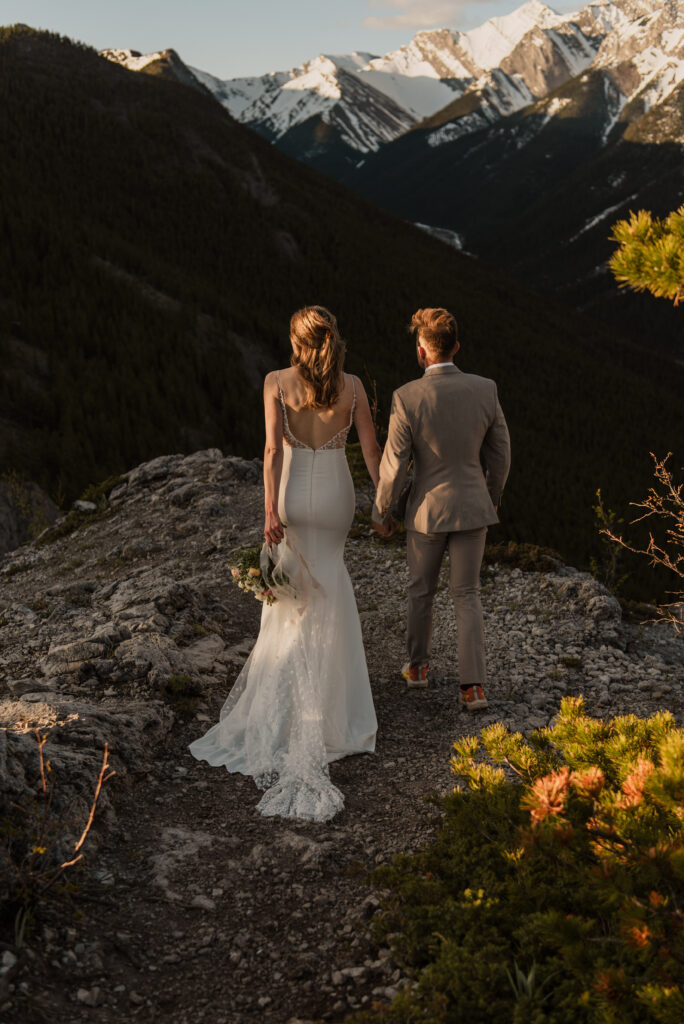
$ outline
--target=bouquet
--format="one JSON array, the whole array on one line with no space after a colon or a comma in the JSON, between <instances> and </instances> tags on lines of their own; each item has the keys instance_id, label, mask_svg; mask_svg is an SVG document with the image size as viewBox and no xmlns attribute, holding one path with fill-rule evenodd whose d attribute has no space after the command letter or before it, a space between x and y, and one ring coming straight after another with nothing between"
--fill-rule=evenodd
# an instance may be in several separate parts
<instances>
[{"instance_id":1,"label":"bouquet","mask_svg":"<svg viewBox=\"0 0 684 1024\"><path fill-rule=\"evenodd\" d=\"M259 601L272 605L284 588L289 588L289 579L278 563L269 544L242 549L235 552L234 561L228 565L233 579L241 589L252 594Z\"/></svg>"}]
</instances>

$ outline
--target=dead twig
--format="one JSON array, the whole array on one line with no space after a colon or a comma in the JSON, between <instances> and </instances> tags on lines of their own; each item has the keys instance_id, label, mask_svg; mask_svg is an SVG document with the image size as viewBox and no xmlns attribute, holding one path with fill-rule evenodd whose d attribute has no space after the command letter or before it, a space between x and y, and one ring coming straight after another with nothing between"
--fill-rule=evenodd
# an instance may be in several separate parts
<instances>
[{"instance_id":1,"label":"dead twig","mask_svg":"<svg viewBox=\"0 0 684 1024\"><path fill-rule=\"evenodd\" d=\"M649 540L647 547L637 547L618 535L609 527L599 530L603 535L630 552L648 557L653 566L660 565L679 578L684 580L684 483L676 485L667 463L672 456L670 451L662 460L650 452L655 465L654 474L658 486L651 487L645 499L640 502L629 502L634 507L641 510L641 514L631 521L633 525L655 517L664 526L664 540L660 544L655 538L653 532L649 532ZM656 621L670 622L678 632L684 629L684 622L676 611L684 599L684 591L670 591L677 600L659 605L661 616Z\"/></svg>"}]
</instances>

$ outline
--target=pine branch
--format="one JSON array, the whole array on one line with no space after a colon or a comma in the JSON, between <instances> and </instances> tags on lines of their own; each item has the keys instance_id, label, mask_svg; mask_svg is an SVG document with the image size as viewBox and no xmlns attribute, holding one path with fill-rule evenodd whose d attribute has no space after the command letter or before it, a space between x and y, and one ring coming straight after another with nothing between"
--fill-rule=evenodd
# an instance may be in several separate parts
<instances>
[{"instance_id":1,"label":"pine branch","mask_svg":"<svg viewBox=\"0 0 684 1024\"><path fill-rule=\"evenodd\" d=\"M654 219L649 211L630 212L629 220L622 220L614 225L611 237L619 246L609 261L609 265L620 287L629 287L638 292L649 291L653 296L671 299L676 307L684 298L684 205L662 220Z\"/></svg>"}]
</instances>

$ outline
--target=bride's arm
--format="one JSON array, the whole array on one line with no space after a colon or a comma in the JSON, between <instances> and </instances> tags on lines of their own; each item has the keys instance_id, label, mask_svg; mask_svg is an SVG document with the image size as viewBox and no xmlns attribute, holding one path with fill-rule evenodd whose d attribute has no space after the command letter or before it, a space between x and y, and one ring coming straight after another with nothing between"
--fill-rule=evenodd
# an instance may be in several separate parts
<instances>
[{"instance_id":1,"label":"bride's arm","mask_svg":"<svg viewBox=\"0 0 684 1024\"><path fill-rule=\"evenodd\" d=\"M266 440L264 454L265 521L264 534L266 541L270 544L278 544L283 538L283 526L278 513L278 503L283 461L283 435L282 412L279 400L275 372L266 375L264 383L264 407Z\"/></svg>"},{"instance_id":2,"label":"bride's arm","mask_svg":"<svg viewBox=\"0 0 684 1024\"><path fill-rule=\"evenodd\" d=\"M377 440L369 403L364 387L360 380L356 376L356 407L354 417L354 422L362 449L363 457L374 486L377 488L379 479L379 468L381 453Z\"/></svg>"}]
</instances>

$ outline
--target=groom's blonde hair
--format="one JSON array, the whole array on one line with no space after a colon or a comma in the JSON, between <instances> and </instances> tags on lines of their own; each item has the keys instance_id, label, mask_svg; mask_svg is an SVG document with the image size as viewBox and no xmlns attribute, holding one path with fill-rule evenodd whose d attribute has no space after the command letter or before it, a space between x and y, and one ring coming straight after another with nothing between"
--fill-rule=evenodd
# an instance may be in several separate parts
<instances>
[{"instance_id":1,"label":"groom's blonde hair","mask_svg":"<svg viewBox=\"0 0 684 1024\"><path fill-rule=\"evenodd\" d=\"M332 406L339 396L343 382L343 370L346 346L340 335L335 316L324 307L315 305L302 308L293 314L290 323L290 339L296 343L298 350L291 355L291 365L299 369L307 391L306 408L319 408Z\"/></svg>"},{"instance_id":2,"label":"groom's blonde hair","mask_svg":"<svg viewBox=\"0 0 684 1024\"><path fill-rule=\"evenodd\" d=\"M453 315L444 308L421 308L414 313L408 329L412 334L417 335L417 342L436 356L448 356L458 342L458 330L457 323Z\"/></svg>"}]
</instances>

